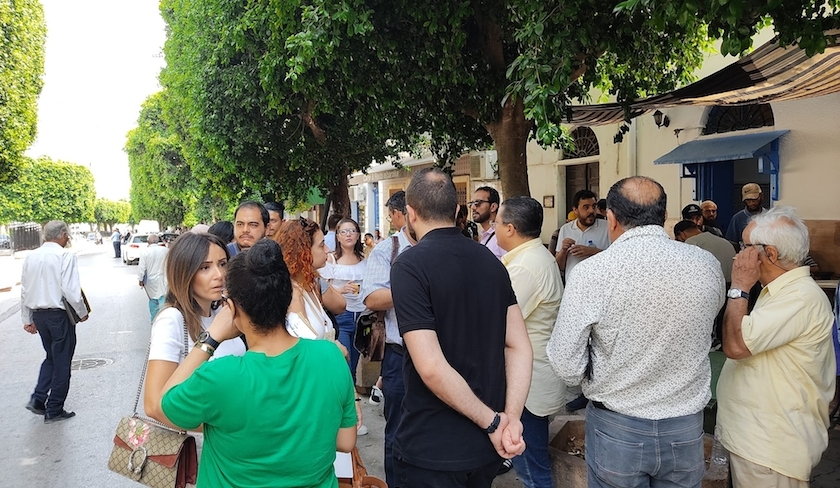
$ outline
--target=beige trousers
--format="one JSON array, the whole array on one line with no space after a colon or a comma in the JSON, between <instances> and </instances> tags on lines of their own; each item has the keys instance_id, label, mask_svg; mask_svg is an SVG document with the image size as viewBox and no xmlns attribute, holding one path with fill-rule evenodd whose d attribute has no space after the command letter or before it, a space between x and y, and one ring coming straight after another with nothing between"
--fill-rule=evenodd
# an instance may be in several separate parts
<instances>
[{"instance_id":1,"label":"beige trousers","mask_svg":"<svg viewBox=\"0 0 840 488\"><path fill-rule=\"evenodd\" d=\"M747 460L730 452L730 461L732 481L735 488L809 488L809 482L788 477L777 472L768 467L762 466Z\"/></svg>"}]
</instances>

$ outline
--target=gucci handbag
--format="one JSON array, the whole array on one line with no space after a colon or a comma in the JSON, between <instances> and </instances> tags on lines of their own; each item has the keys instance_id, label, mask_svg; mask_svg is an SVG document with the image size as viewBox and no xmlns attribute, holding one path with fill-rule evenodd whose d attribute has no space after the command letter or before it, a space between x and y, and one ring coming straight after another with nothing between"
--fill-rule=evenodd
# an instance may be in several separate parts
<instances>
[{"instance_id":1,"label":"gucci handbag","mask_svg":"<svg viewBox=\"0 0 840 488\"><path fill-rule=\"evenodd\" d=\"M113 441L114 445L108 461L108 469L134 481L153 488L185 488L187 484L195 484L198 464L195 439L184 431L179 431L154 420L142 417L137 413L137 409L148 362L148 350L143 369L132 416L123 418L119 421ZM185 327L184 332L184 352L188 351L187 332Z\"/></svg>"}]
</instances>

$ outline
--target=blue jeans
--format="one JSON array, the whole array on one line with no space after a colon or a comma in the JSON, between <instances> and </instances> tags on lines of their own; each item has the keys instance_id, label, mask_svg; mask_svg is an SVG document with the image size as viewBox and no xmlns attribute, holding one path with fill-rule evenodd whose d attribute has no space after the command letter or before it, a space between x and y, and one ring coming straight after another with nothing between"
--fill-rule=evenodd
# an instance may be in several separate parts
<instances>
[{"instance_id":1,"label":"blue jeans","mask_svg":"<svg viewBox=\"0 0 840 488\"><path fill-rule=\"evenodd\" d=\"M354 385L356 382L356 371L359 358L359 352L355 349L354 343L356 328L356 321L361 314L358 312L352 312L347 311L335 317L338 327L338 340L349 351L350 359L349 365Z\"/></svg>"},{"instance_id":2,"label":"blue jeans","mask_svg":"<svg viewBox=\"0 0 840 488\"><path fill-rule=\"evenodd\" d=\"M64 310L34 310L33 315L33 320L42 342L46 357L41 366L38 380L31 398L40 403L45 403L46 413L49 417L61 413L68 393L71 374L71 363L76 344L76 329L70 322Z\"/></svg>"},{"instance_id":3,"label":"blue jeans","mask_svg":"<svg viewBox=\"0 0 840 488\"><path fill-rule=\"evenodd\" d=\"M621 488L700 488L705 469L703 441L703 412L685 416L658 420L649 420L627 416L597 407L589 403L586 414L586 460L588 468L588 488L608 487Z\"/></svg>"},{"instance_id":4,"label":"blue jeans","mask_svg":"<svg viewBox=\"0 0 840 488\"><path fill-rule=\"evenodd\" d=\"M523 427L523 437L527 447L522 455L512 458L513 466L522 484L527 488L553 488L551 465L548 449L549 438L549 417L540 417L533 414L525 408L522 413L521 420Z\"/></svg>"},{"instance_id":5,"label":"blue jeans","mask_svg":"<svg viewBox=\"0 0 840 488\"><path fill-rule=\"evenodd\" d=\"M386 476L386 482L388 486L394 488L398 487L393 449L397 428L401 418L401 407L405 392L403 376L403 362L404 354L397 348L387 343L381 367L382 387L384 398L384 415L386 420L384 437L384 464Z\"/></svg>"},{"instance_id":6,"label":"blue jeans","mask_svg":"<svg viewBox=\"0 0 840 488\"><path fill-rule=\"evenodd\" d=\"M152 323L154 320L159 311L162 309L165 301L165 295L155 299L149 299L149 309Z\"/></svg>"}]
</instances>

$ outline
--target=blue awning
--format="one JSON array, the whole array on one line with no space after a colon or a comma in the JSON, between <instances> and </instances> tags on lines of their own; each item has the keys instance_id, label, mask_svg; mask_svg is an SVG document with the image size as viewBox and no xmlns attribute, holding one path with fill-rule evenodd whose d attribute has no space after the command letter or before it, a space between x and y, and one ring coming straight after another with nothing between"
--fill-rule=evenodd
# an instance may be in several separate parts
<instances>
[{"instance_id":1,"label":"blue awning","mask_svg":"<svg viewBox=\"0 0 840 488\"><path fill-rule=\"evenodd\" d=\"M716 162L749 159L759 156L768 151L761 150L789 131L777 131L725 136L706 136L685 143L655 160L653 164L683 164Z\"/></svg>"}]
</instances>

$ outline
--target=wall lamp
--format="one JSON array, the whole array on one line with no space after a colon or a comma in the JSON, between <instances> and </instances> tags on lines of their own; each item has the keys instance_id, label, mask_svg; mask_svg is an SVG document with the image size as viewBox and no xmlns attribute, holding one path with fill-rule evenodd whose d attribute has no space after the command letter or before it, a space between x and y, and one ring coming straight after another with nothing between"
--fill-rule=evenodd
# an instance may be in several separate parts
<instances>
[{"instance_id":1,"label":"wall lamp","mask_svg":"<svg viewBox=\"0 0 840 488\"><path fill-rule=\"evenodd\" d=\"M670 120L668 116L663 114L660 110L656 110L653 114L654 121L658 129L659 128L663 127L668 127L670 123Z\"/></svg>"}]
</instances>

